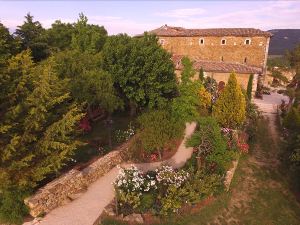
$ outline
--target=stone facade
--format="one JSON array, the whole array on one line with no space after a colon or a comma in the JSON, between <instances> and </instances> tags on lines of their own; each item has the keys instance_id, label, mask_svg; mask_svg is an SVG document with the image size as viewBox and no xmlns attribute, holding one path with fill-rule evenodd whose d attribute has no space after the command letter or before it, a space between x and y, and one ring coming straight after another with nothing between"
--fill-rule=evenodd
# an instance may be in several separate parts
<instances>
[{"instance_id":1,"label":"stone facade","mask_svg":"<svg viewBox=\"0 0 300 225\"><path fill-rule=\"evenodd\" d=\"M88 185L92 183L102 176L108 172L114 167L122 162L127 159L127 151L130 144L130 140L129 142L125 143L119 147L115 150L110 152L104 156L100 158L88 166L81 170L73 169L68 172L60 177L54 180L38 190L33 196L31 196L24 201L29 208L32 216L36 217L49 212L55 208L66 203L75 199L83 192L87 189Z\"/></svg>"},{"instance_id":2,"label":"stone facade","mask_svg":"<svg viewBox=\"0 0 300 225\"><path fill-rule=\"evenodd\" d=\"M191 58L195 60L203 60L218 61L240 63L258 67L262 68L265 67L267 58L266 57L266 53L268 46L269 41L269 37L253 37L249 38L245 37L225 36L227 37L159 37L159 40L163 47L172 54L189 56ZM245 44L246 39L250 40L250 44L248 45ZM222 45L220 40L226 40L226 44ZM204 40L203 44L198 43L200 39Z\"/></svg>"}]
</instances>

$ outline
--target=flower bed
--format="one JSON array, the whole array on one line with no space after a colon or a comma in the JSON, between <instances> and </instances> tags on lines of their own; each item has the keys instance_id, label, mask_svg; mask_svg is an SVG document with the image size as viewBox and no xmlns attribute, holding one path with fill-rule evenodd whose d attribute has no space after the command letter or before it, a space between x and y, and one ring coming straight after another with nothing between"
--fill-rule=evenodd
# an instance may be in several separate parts
<instances>
[{"instance_id":1,"label":"flower bed","mask_svg":"<svg viewBox=\"0 0 300 225\"><path fill-rule=\"evenodd\" d=\"M204 200L211 199L217 194L225 189L228 189L230 182L237 164L237 160L240 154L248 151L245 134L241 132L232 130L226 128L221 129L213 118L208 117L198 121L198 128L187 142L187 145L195 148L192 156L181 169L175 169L170 166L165 165L154 171L144 173L133 166L129 168L124 168L120 169L120 173L114 183L116 195L114 203L108 207L111 210L106 210L106 215L115 216L116 218L131 222L140 222L144 219L149 218L156 220L174 213L176 214L184 212L188 209L198 208L202 204ZM229 168L234 165L233 169Z\"/></svg>"}]
</instances>

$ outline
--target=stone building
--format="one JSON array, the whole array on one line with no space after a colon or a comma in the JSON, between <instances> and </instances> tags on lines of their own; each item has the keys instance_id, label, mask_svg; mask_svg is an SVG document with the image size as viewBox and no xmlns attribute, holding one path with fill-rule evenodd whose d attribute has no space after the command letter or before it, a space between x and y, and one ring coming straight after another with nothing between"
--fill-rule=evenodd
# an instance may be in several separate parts
<instances>
[{"instance_id":1,"label":"stone building","mask_svg":"<svg viewBox=\"0 0 300 225\"><path fill-rule=\"evenodd\" d=\"M173 59L178 75L181 69L180 60L183 56L187 56L194 61L194 65L196 69L203 68L207 76L211 76L219 82L223 81L226 83L230 73L234 71L237 75L238 79L242 86L246 87L250 73L254 73L256 81L259 74L265 74L269 44L271 33L251 28L228 28L206 29L187 29L179 27L173 27L165 25L157 29L148 32L154 34L159 38L159 44L173 55Z\"/></svg>"}]
</instances>

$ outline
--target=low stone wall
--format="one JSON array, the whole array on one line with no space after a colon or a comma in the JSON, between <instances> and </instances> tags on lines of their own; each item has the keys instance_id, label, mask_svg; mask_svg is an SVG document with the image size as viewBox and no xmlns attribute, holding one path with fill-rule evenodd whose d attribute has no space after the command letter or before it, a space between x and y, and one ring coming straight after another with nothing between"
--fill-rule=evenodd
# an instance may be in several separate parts
<instances>
[{"instance_id":1,"label":"low stone wall","mask_svg":"<svg viewBox=\"0 0 300 225\"><path fill-rule=\"evenodd\" d=\"M54 180L38 190L35 194L24 200L25 204L29 207L30 213L33 217L37 217L49 212L55 208L66 203L67 202L75 199L83 192L87 189L88 185L92 183L105 174L111 170L112 168L126 160L127 156L128 148L131 141L125 143L119 147L115 150L110 152L104 156L100 158L88 166L81 170L73 169L68 172L60 177Z\"/></svg>"}]
</instances>

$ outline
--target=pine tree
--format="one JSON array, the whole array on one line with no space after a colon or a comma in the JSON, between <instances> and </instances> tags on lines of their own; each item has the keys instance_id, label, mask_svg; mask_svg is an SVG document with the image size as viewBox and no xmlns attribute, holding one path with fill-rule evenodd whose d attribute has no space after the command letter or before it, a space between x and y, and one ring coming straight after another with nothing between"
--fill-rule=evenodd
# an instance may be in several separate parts
<instances>
[{"instance_id":1,"label":"pine tree","mask_svg":"<svg viewBox=\"0 0 300 225\"><path fill-rule=\"evenodd\" d=\"M236 75L233 73L231 73L228 82L220 96L216 102L215 106L213 106L213 115L222 126L233 128L237 128L239 126L244 122L246 115L246 103L245 98L240 87L237 82Z\"/></svg>"}]
</instances>

